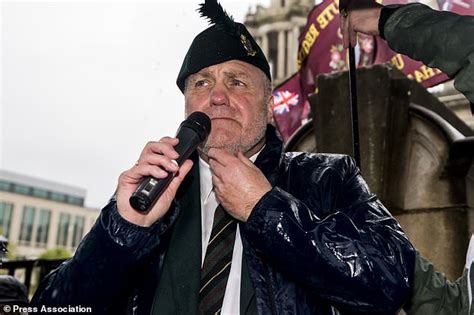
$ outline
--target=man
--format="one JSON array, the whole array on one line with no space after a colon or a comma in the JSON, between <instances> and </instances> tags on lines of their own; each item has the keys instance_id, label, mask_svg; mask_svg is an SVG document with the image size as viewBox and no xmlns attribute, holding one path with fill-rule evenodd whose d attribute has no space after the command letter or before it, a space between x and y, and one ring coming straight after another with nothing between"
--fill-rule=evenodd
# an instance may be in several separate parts
<instances>
[{"instance_id":1,"label":"man","mask_svg":"<svg viewBox=\"0 0 474 315\"><path fill-rule=\"evenodd\" d=\"M428 66L438 68L453 78L455 87L468 98L474 111L474 42L471 37L474 32L474 16L462 16L448 12L439 12L421 4L383 6L371 0L340 0L341 18L341 28L343 32L345 46L354 45L357 32L372 35L379 35L386 39L390 47L396 51L407 55L423 62ZM474 314L472 306L472 284L474 280L472 273L473 262L471 257L466 260L466 273L455 282L451 282L446 279L445 275L436 271L432 263L417 253L412 292L409 301L404 307L407 315L429 315Z\"/></svg>"},{"instance_id":2,"label":"man","mask_svg":"<svg viewBox=\"0 0 474 315\"><path fill-rule=\"evenodd\" d=\"M32 303L53 305L76 304L93 307L96 312L115 314L126 310L141 314L334 314L336 308L343 314L395 314L407 297L413 270L414 251L396 221L368 189L352 159L339 155L292 153L283 154L281 141L270 124L272 117L271 76L268 63L260 48L244 26L231 20L216 1L208 1L200 7L201 14L209 18L214 25L197 35L188 51L177 79L177 85L184 92L186 116L195 111L205 112L212 118L212 131L197 155L178 167L172 162L178 156L174 148L179 140L169 137L146 144L136 165L120 175L116 196L102 211L98 221L79 247L74 257L49 276L42 284ZM170 185L148 213L140 213L131 208L128 200L143 176L151 175L159 179L166 176L164 170L177 173Z\"/></svg>"}]
</instances>

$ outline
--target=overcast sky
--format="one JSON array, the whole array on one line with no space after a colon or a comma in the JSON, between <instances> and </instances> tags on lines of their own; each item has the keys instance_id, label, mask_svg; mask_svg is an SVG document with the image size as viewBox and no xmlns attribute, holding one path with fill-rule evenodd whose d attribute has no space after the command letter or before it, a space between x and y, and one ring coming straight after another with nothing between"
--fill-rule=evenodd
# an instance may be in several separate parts
<instances>
[{"instance_id":1,"label":"overcast sky","mask_svg":"<svg viewBox=\"0 0 474 315\"><path fill-rule=\"evenodd\" d=\"M157 0L144 2L83 1L37 2L1 1L1 51L0 168L32 176L80 187L87 189L86 206L101 208L114 191L119 173L134 164L147 140L156 140L165 135L173 135L184 117L183 96L174 83L185 53L195 35L206 28L207 24L195 10L203 0ZM271 0L221 0L221 5L241 23L250 6L254 8L257 3L268 5Z\"/></svg>"}]
</instances>

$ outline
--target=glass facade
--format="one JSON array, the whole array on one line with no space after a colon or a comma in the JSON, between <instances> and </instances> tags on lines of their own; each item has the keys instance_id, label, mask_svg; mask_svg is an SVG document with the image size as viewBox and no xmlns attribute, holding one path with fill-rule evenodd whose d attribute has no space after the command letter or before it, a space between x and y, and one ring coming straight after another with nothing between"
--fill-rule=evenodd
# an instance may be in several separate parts
<instances>
[{"instance_id":1,"label":"glass facade","mask_svg":"<svg viewBox=\"0 0 474 315\"><path fill-rule=\"evenodd\" d=\"M13 187L13 192L20 194L27 195L31 194L30 193L30 188L26 186L17 184L14 184Z\"/></svg>"},{"instance_id":2,"label":"glass facade","mask_svg":"<svg viewBox=\"0 0 474 315\"><path fill-rule=\"evenodd\" d=\"M65 195L61 193L52 192L51 195L51 200L61 202L65 202L66 200L66 195Z\"/></svg>"},{"instance_id":3,"label":"glass facade","mask_svg":"<svg viewBox=\"0 0 474 315\"><path fill-rule=\"evenodd\" d=\"M9 238L11 222L12 219L13 205L12 203L2 202L0 202L0 235L7 237L5 238Z\"/></svg>"},{"instance_id":4,"label":"glass facade","mask_svg":"<svg viewBox=\"0 0 474 315\"><path fill-rule=\"evenodd\" d=\"M67 201L67 203L75 205L82 206L84 203L84 199L82 198L80 198L72 196L68 196Z\"/></svg>"},{"instance_id":5,"label":"glass facade","mask_svg":"<svg viewBox=\"0 0 474 315\"><path fill-rule=\"evenodd\" d=\"M83 236L85 219L83 216L76 216L75 218L73 232L72 247L77 247L79 244Z\"/></svg>"},{"instance_id":6,"label":"glass facade","mask_svg":"<svg viewBox=\"0 0 474 315\"><path fill-rule=\"evenodd\" d=\"M33 188L33 190L32 194L34 197L43 198L48 198L48 192L45 190L37 188Z\"/></svg>"},{"instance_id":7,"label":"glass facade","mask_svg":"<svg viewBox=\"0 0 474 315\"><path fill-rule=\"evenodd\" d=\"M56 244L60 246L67 246L68 237L69 233L69 227L71 219L71 215L66 213L62 213L60 214L59 223Z\"/></svg>"},{"instance_id":8,"label":"glass facade","mask_svg":"<svg viewBox=\"0 0 474 315\"><path fill-rule=\"evenodd\" d=\"M35 216L36 209L34 207L30 206L24 206L23 211L19 241L27 242L31 242L33 229L33 224Z\"/></svg>"},{"instance_id":9,"label":"glass facade","mask_svg":"<svg viewBox=\"0 0 474 315\"><path fill-rule=\"evenodd\" d=\"M11 183L9 182L4 181L0 180L0 191L10 191L11 189Z\"/></svg>"},{"instance_id":10,"label":"glass facade","mask_svg":"<svg viewBox=\"0 0 474 315\"><path fill-rule=\"evenodd\" d=\"M4 191L11 192L19 194L31 196L39 198L51 200L74 205L83 206L84 204L84 197L75 196L43 189L15 183L3 180L0 180L0 191Z\"/></svg>"},{"instance_id":11,"label":"glass facade","mask_svg":"<svg viewBox=\"0 0 474 315\"><path fill-rule=\"evenodd\" d=\"M51 218L51 210L45 209L41 209L39 215L37 226L36 243L41 246L42 245L46 245L48 241L48 236Z\"/></svg>"}]
</instances>

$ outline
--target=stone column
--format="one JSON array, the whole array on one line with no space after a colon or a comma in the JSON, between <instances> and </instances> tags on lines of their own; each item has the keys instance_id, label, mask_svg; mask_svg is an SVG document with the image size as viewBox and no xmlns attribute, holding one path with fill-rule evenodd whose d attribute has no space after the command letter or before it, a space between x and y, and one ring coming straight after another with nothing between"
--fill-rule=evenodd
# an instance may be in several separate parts
<instances>
[{"instance_id":1,"label":"stone column","mask_svg":"<svg viewBox=\"0 0 474 315\"><path fill-rule=\"evenodd\" d=\"M292 47L290 57L292 61L290 64L291 64L290 70L290 74L291 74L297 71L297 55L299 47L298 48L299 26L295 25L289 35L293 39L293 43L294 47Z\"/></svg>"},{"instance_id":2,"label":"stone column","mask_svg":"<svg viewBox=\"0 0 474 315\"><path fill-rule=\"evenodd\" d=\"M269 48L268 33L262 33L261 36L261 48L263 52L268 59L269 56Z\"/></svg>"},{"instance_id":3,"label":"stone column","mask_svg":"<svg viewBox=\"0 0 474 315\"><path fill-rule=\"evenodd\" d=\"M54 209L51 213L50 225L48 233L47 248L52 248L57 247L56 241L57 239L57 235L59 231L58 226L59 228L59 220L60 212L58 211L54 211Z\"/></svg>"},{"instance_id":4,"label":"stone column","mask_svg":"<svg viewBox=\"0 0 474 315\"><path fill-rule=\"evenodd\" d=\"M32 226L31 240L29 246L34 247L36 247L36 241L37 229L39 221L39 217L41 209L41 208L37 206L33 208L35 209L34 214Z\"/></svg>"},{"instance_id":5,"label":"stone column","mask_svg":"<svg viewBox=\"0 0 474 315\"><path fill-rule=\"evenodd\" d=\"M280 30L278 34L278 44L277 71L277 79L281 79L284 78L285 72L284 73L285 67L285 32L284 30Z\"/></svg>"},{"instance_id":6,"label":"stone column","mask_svg":"<svg viewBox=\"0 0 474 315\"><path fill-rule=\"evenodd\" d=\"M287 35L288 33L287 40L287 57L288 55L287 62L287 70L286 77L288 77L292 74L294 73L294 64L296 63L296 59L294 57L294 52L297 48L296 45L296 41L293 35L293 34L292 30L287 30Z\"/></svg>"},{"instance_id":7,"label":"stone column","mask_svg":"<svg viewBox=\"0 0 474 315\"><path fill-rule=\"evenodd\" d=\"M70 214L70 223L68 227L68 233L66 243L66 247L68 250L72 250L72 243L74 228L76 217L76 215L73 215L71 212Z\"/></svg>"}]
</instances>

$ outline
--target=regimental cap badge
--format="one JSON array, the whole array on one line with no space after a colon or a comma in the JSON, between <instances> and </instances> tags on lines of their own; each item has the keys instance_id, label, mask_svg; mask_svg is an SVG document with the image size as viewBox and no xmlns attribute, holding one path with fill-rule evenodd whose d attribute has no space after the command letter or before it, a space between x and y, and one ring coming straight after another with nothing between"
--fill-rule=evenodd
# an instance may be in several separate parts
<instances>
[{"instance_id":1,"label":"regimental cap badge","mask_svg":"<svg viewBox=\"0 0 474 315\"><path fill-rule=\"evenodd\" d=\"M247 52L247 55L252 57L256 55L256 50L254 50L250 41L244 34L240 34L240 40L244 47Z\"/></svg>"}]
</instances>

